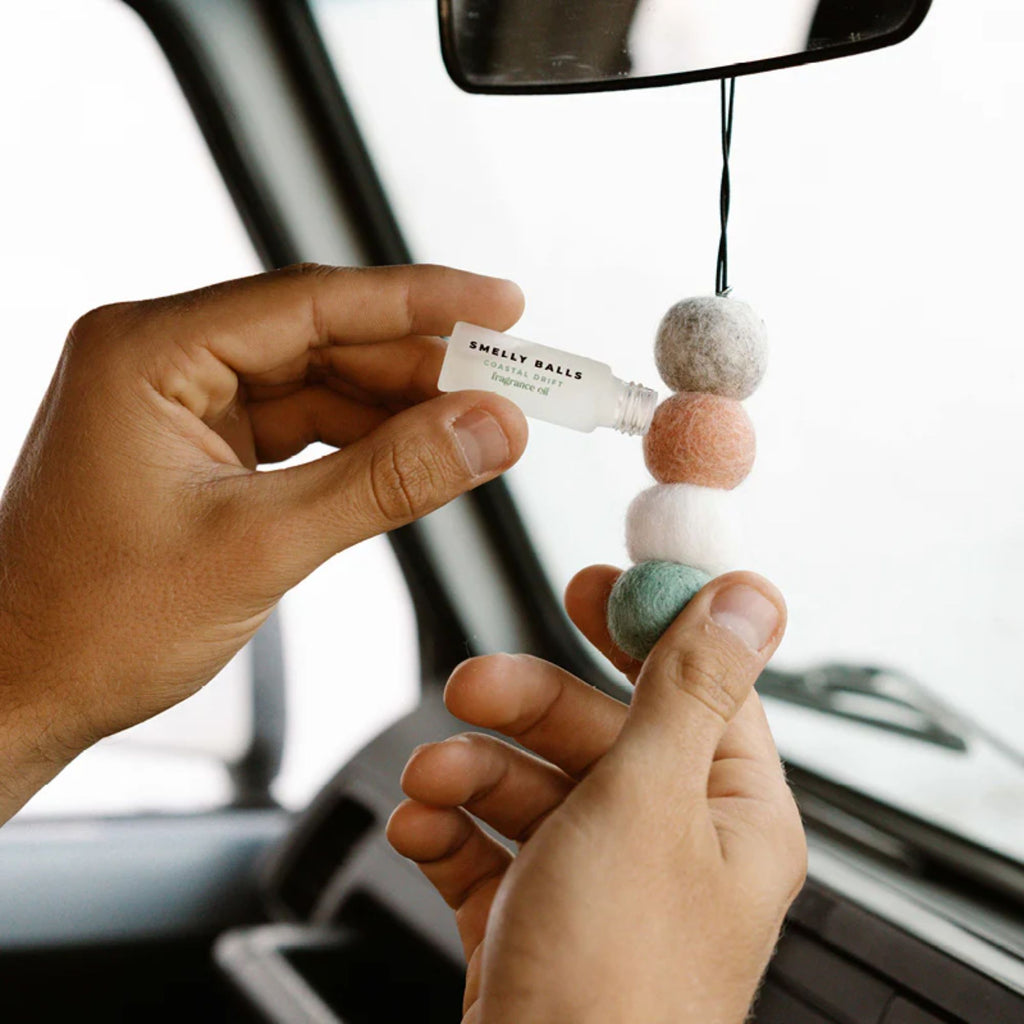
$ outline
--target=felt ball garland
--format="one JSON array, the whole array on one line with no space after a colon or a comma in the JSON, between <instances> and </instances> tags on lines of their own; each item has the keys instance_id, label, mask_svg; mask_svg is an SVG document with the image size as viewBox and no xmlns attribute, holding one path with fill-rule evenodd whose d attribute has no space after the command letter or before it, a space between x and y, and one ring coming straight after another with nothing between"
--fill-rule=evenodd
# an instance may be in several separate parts
<instances>
[{"instance_id":1,"label":"felt ball garland","mask_svg":"<svg viewBox=\"0 0 1024 1024\"><path fill-rule=\"evenodd\" d=\"M608 630L618 647L642 661L678 614L709 580L735 563L736 535L729 494L751 471L756 447L753 427L740 401L754 392L764 376L768 343L763 322L748 305L723 295L688 299L673 306L662 320L656 339L656 361L663 381L676 392L658 407L644 443L645 462L658 485L642 492L631 504L626 519L627 550L635 565L620 576L612 590L607 607Z\"/></svg>"}]
</instances>

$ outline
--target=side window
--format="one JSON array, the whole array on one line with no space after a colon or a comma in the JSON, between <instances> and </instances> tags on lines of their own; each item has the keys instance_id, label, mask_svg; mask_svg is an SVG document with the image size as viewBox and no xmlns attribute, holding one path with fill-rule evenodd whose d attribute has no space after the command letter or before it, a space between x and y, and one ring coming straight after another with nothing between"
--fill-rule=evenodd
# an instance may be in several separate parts
<instances>
[{"instance_id":1,"label":"side window","mask_svg":"<svg viewBox=\"0 0 1024 1024\"><path fill-rule=\"evenodd\" d=\"M0 481L6 480L72 322L87 309L109 302L172 293L261 270L239 218L165 58L137 15L117 0L24 0L4 6L0 48L0 147L4 183L0 193ZM415 698L417 677L414 622L408 594L387 543L381 538L338 557L285 599L283 617L288 683L288 741L277 795L288 804L302 803L336 765ZM231 796L224 764L246 747L250 726L247 659L243 654L195 698L150 722L100 743L77 760L26 807L21 817L161 810L195 810L222 804Z\"/></svg>"}]
</instances>

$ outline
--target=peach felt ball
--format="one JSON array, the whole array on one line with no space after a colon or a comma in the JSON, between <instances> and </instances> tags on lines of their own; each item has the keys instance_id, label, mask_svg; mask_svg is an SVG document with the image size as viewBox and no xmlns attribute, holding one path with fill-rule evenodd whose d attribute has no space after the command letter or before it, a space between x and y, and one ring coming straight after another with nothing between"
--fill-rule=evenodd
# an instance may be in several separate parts
<instances>
[{"instance_id":1,"label":"peach felt ball","mask_svg":"<svg viewBox=\"0 0 1024 1024\"><path fill-rule=\"evenodd\" d=\"M754 461L756 446L754 430L748 415L738 401L703 393L678 393L666 400L656 410L650 430L644 439L645 462L650 472L661 484L686 483L731 491L746 478Z\"/></svg>"}]
</instances>

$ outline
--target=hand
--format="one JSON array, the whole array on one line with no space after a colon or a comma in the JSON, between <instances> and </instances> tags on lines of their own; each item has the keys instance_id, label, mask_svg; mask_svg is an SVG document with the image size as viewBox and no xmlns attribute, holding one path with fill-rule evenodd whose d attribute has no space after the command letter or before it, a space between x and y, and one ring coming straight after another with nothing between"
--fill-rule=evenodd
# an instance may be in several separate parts
<instances>
[{"instance_id":1,"label":"hand","mask_svg":"<svg viewBox=\"0 0 1024 1024\"><path fill-rule=\"evenodd\" d=\"M465 1023L742 1024L778 936L785 911L803 883L807 859L803 832L753 683L782 638L786 610L776 589L750 573L715 579L681 614L642 666L613 647L603 613L617 570L596 566L578 575L567 590L566 607L578 627L637 684L632 706L627 708L555 666L529 657L492 656L469 660L455 671L444 694L447 706L461 720L509 735L539 758L490 736L469 734L415 750L401 780L408 797L389 821L388 838L399 852L415 861L454 910L468 960ZM517 857L485 833L474 817L520 844Z\"/></svg>"},{"instance_id":2,"label":"hand","mask_svg":"<svg viewBox=\"0 0 1024 1024\"><path fill-rule=\"evenodd\" d=\"M504 331L521 315L522 295L512 283L431 266L358 270L303 266L164 299L102 307L75 324L0 506L0 822L89 743L167 708L201 688L250 638L281 596L332 554L371 536L407 523L505 470L520 456L526 442L526 422L514 404L478 391L439 396L436 385L445 346L439 339L460 318ZM272 472L255 472L256 464L284 460L317 440L342 449L310 463Z\"/></svg>"}]
</instances>

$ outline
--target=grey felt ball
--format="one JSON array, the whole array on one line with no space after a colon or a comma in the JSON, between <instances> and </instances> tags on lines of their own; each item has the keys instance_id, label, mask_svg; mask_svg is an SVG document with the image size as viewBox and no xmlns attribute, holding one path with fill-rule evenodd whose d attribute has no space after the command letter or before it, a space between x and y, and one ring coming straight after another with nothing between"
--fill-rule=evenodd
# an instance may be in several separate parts
<instances>
[{"instance_id":1,"label":"grey felt ball","mask_svg":"<svg viewBox=\"0 0 1024 1024\"><path fill-rule=\"evenodd\" d=\"M708 296L683 300L669 310L662 320L657 333L655 354L658 370L663 380L673 391L708 393L738 400L746 399L755 391L764 376L767 360L767 335L764 323L756 312L746 303L728 297Z\"/></svg>"}]
</instances>

